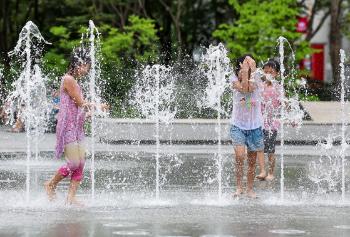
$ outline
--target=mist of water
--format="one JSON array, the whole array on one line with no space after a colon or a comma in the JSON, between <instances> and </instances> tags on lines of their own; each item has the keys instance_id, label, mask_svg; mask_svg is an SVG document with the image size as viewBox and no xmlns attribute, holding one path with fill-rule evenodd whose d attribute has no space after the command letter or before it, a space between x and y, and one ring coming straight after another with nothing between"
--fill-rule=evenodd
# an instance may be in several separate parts
<instances>
[{"instance_id":1,"label":"mist of water","mask_svg":"<svg viewBox=\"0 0 350 237\"><path fill-rule=\"evenodd\" d=\"M220 44L216 46L210 45L205 54L201 57L201 61L200 68L203 72L208 81L207 86L205 90L204 96L201 101L202 106L209 108L214 109L217 114L216 122L217 140L217 151L216 158L217 172L218 192L218 196L220 200L222 196L222 169L223 171L222 162L222 121L221 114L226 113L223 111L222 100L226 89L229 88L229 76L232 75L232 68L230 62L230 60L227 55L228 53L224 45L220 43Z\"/></svg>"},{"instance_id":2,"label":"mist of water","mask_svg":"<svg viewBox=\"0 0 350 237\"><path fill-rule=\"evenodd\" d=\"M46 89L46 78L43 74L40 67L41 53L44 45L48 43L42 36L38 28L33 22L29 21L22 29L19 35L19 39L13 51L8 54L15 59L19 65L20 72L18 78L13 82L12 86L13 90L9 94L6 104L9 117L8 123L13 124L18 120L21 120L24 124L26 134L27 146L26 151L27 155L26 176L26 200L29 201L30 185L30 161L32 160L33 146L34 146L35 159L38 160L39 154L38 144L40 139L45 131L49 117L49 115L51 108L47 100Z\"/></svg>"},{"instance_id":3,"label":"mist of water","mask_svg":"<svg viewBox=\"0 0 350 237\"><path fill-rule=\"evenodd\" d=\"M176 100L175 81L172 75L172 68L162 65L156 64L156 65L144 67L141 71L137 73L135 79L136 79L132 94L133 98L132 103L138 110L144 118L155 123L155 135L154 135L156 143L155 153L156 167L156 199L159 199L160 191L160 124L162 123L168 125L170 125L174 119L176 113L175 98Z\"/></svg>"}]
</instances>

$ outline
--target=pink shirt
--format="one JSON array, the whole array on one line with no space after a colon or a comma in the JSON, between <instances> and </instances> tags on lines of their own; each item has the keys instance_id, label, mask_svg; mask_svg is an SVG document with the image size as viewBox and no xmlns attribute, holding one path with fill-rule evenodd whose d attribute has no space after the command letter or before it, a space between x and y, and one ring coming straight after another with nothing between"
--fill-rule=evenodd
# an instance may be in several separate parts
<instances>
[{"instance_id":1,"label":"pink shirt","mask_svg":"<svg viewBox=\"0 0 350 237\"><path fill-rule=\"evenodd\" d=\"M265 85L264 88L262 95L263 99L262 104L262 110L264 122L264 129L267 130L275 130L277 131L280 127L280 117L281 103L280 98L281 90L280 92L280 87L277 83L275 84L270 85L272 86Z\"/></svg>"}]
</instances>

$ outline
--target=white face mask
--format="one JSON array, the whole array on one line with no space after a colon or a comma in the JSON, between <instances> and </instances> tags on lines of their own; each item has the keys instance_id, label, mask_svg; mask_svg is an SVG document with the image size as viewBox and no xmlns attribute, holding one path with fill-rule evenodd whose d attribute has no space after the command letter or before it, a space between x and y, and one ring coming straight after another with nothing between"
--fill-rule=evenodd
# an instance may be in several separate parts
<instances>
[{"instance_id":1,"label":"white face mask","mask_svg":"<svg viewBox=\"0 0 350 237\"><path fill-rule=\"evenodd\" d=\"M274 80L274 76L271 74L265 74L265 75L268 81L269 80L270 81Z\"/></svg>"},{"instance_id":2,"label":"white face mask","mask_svg":"<svg viewBox=\"0 0 350 237\"><path fill-rule=\"evenodd\" d=\"M275 78L272 74L268 73L264 73L265 81L265 82L269 82L272 83L276 82Z\"/></svg>"}]
</instances>

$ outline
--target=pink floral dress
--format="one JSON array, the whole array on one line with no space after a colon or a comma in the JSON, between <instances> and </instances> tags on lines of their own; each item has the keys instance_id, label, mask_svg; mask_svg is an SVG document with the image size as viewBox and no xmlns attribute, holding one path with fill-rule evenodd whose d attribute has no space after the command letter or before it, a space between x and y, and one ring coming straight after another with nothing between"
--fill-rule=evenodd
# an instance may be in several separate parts
<instances>
[{"instance_id":1,"label":"pink floral dress","mask_svg":"<svg viewBox=\"0 0 350 237\"><path fill-rule=\"evenodd\" d=\"M75 142L79 142L83 140L85 136L84 137L84 132L85 112L81 108L76 105L74 101L64 89L63 85L64 81L64 76L61 83L60 94L60 104L59 108L58 119L56 129L56 148L55 157L60 158L63 153L65 145ZM82 96L82 91L79 85L78 86L80 95Z\"/></svg>"}]
</instances>

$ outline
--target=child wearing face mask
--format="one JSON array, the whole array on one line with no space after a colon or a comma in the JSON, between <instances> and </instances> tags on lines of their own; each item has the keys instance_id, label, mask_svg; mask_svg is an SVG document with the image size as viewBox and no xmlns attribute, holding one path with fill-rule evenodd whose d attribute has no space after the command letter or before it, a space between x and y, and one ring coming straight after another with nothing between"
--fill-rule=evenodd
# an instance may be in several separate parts
<instances>
[{"instance_id":1,"label":"child wearing face mask","mask_svg":"<svg viewBox=\"0 0 350 237\"><path fill-rule=\"evenodd\" d=\"M262 180L272 181L274 179L275 157L275 145L278 131L280 127L281 93L281 86L276 80L280 71L280 64L275 60L271 59L263 66L264 74L264 89L262 93L262 110L264 122L263 128L264 142L264 151L259 151L257 154L258 161L260 169L260 174L255 178ZM269 167L268 172L266 174L264 157L264 153L268 153Z\"/></svg>"}]
</instances>

